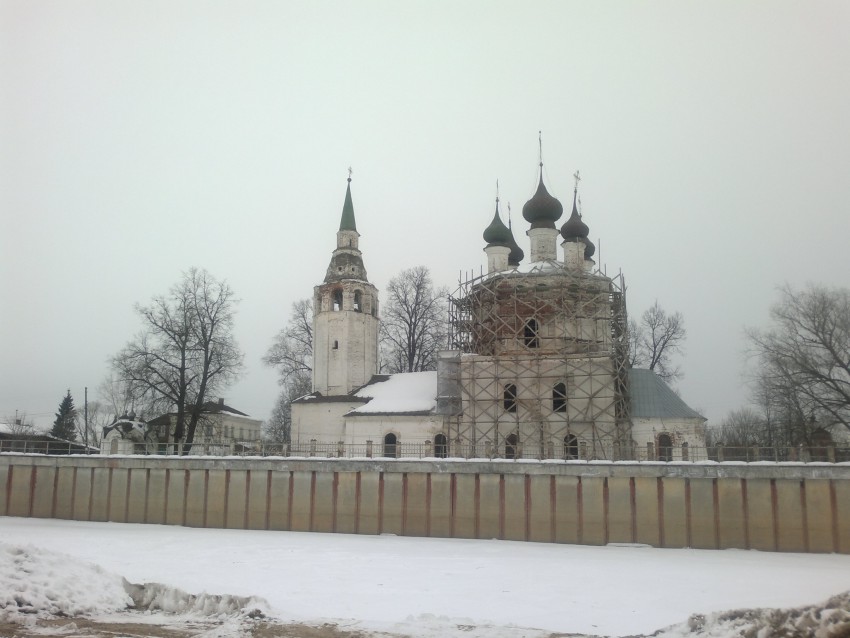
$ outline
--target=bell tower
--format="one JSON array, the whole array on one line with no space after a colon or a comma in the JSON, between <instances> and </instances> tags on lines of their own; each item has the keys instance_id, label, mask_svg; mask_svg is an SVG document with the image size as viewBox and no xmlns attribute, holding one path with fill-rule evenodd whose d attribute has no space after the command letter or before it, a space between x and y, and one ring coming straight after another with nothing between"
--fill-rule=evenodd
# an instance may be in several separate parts
<instances>
[{"instance_id":1,"label":"bell tower","mask_svg":"<svg viewBox=\"0 0 850 638\"><path fill-rule=\"evenodd\" d=\"M350 173L337 238L337 247L333 252L323 283L314 288L313 391L326 396L344 395L369 381L378 369L378 335L379 329L377 289L369 283L359 247L350 186L351 178Z\"/></svg>"}]
</instances>

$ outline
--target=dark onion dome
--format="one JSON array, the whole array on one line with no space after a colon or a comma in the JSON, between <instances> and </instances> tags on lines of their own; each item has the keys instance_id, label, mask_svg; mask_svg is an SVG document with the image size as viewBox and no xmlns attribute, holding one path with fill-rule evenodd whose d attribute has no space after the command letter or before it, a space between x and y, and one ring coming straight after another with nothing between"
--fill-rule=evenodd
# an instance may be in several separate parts
<instances>
[{"instance_id":1,"label":"dark onion dome","mask_svg":"<svg viewBox=\"0 0 850 638\"><path fill-rule=\"evenodd\" d=\"M509 247L512 239L512 235L510 231L500 219L498 205L498 200L496 204L496 209L493 220L483 233L483 239L486 241L488 246L502 246Z\"/></svg>"},{"instance_id":2,"label":"dark onion dome","mask_svg":"<svg viewBox=\"0 0 850 638\"><path fill-rule=\"evenodd\" d=\"M531 223L531 228L554 228L554 222L558 220L563 213L563 207L559 200L549 194L543 182L542 175L542 164L541 167L541 174L537 190L533 197L524 204L522 213L524 218Z\"/></svg>"},{"instance_id":3,"label":"dark onion dome","mask_svg":"<svg viewBox=\"0 0 850 638\"><path fill-rule=\"evenodd\" d=\"M509 255L508 262L509 266L519 266L524 257L524 253L515 240L511 227L509 226L510 239L508 244L511 251Z\"/></svg>"},{"instance_id":4,"label":"dark onion dome","mask_svg":"<svg viewBox=\"0 0 850 638\"><path fill-rule=\"evenodd\" d=\"M584 244L585 244L584 257L587 260L591 259L595 253L596 249L595 245L592 241L587 238L583 238Z\"/></svg>"},{"instance_id":5,"label":"dark onion dome","mask_svg":"<svg viewBox=\"0 0 850 638\"><path fill-rule=\"evenodd\" d=\"M589 230L588 226L583 222L577 208L576 204L577 190L574 194L574 199L573 206L570 218L562 225L560 233L564 240L569 241L573 241L579 239L584 239L588 236Z\"/></svg>"}]
</instances>

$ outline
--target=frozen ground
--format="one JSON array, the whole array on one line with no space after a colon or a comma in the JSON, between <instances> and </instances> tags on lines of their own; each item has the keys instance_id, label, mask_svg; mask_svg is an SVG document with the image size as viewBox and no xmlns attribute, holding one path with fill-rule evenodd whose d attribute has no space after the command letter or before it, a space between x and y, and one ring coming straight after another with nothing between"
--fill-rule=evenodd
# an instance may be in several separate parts
<instances>
[{"instance_id":1,"label":"frozen ground","mask_svg":"<svg viewBox=\"0 0 850 638\"><path fill-rule=\"evenodd\" d=\"M198 616L226 614L240 608L260 610L283 623L332 624L352 630L383 631L426 638L448 636L536 637L558 632L621 636L647 633L686 621L691 615L743 608L786 608L822 602L850 588L850 556L782 554L732 550L720 551L657 549L633 546L586 547L487 540L458 540L231 530L205 530L168 526L78 522L0 517L0 608L20 608L22 600L44 610L107 619L129 601L124 579L132 583L161 583L165 586L135 590L135 599L145 598L156 615L166 611ZM739 614L709 629L685 624L666 633L675 637L696 628L706 636L726 636L747 619ZM846 598L833 603L832 618L847 618ZM227 595L194 597L183 592Z\"/></svg>"}]
</instances>

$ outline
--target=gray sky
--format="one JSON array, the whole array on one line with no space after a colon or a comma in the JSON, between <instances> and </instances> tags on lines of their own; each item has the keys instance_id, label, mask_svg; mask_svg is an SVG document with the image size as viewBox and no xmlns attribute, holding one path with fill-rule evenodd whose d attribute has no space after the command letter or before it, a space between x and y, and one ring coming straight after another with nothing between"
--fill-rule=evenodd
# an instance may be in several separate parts
<instances>
[{"instance_id":1,"label":"gray sky","mask_svg":"<svg viewBox=\"0 0 850 638\"><path fill-rule=\"evenodd\" d=\"M743 327L765 325L780 283L847 285L850 271L850 2L560 2L171 2L0 0L0 419L22 409L47 426L68 387L80 407L108 372L107 359L141 328L132 306L166 290L192 265L231 283L240 299L235 331L246 354L247 374L226 395L229 405L267 419L277 395L276 374L259 361L297 299L307 297L322 279L335 241L349 164L354 168L353 198L366 268L380 290L402 268L427 264L437 284L456 285L459 271L486 265L481 234L491 219L497 178L503 203L512 203L516 238L529 254L521 208L535 190L540 129L548 189L569 208L574 170L580 169L584 217L609 275L623 269L630 315L636 317L655 300L684 314L688 332L681 394L713 422L747 401Z\"/></svg>"}]
</instances>

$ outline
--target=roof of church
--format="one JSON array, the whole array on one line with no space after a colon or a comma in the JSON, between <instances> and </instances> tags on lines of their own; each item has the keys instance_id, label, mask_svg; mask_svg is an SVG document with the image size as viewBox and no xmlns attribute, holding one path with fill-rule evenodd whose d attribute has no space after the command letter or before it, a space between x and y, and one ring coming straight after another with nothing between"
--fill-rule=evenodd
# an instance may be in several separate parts
<instances>
[{"instance_id":1,"label":"roof of church","mask_svg":"<svg viewBox=\"0 0 850 638\"><path fill-rule=\"evenodd\" d=\"M531 228L554 228L554 222L560 218L563 212L563 207L558 199L550 195L543 182L542 163L541 164L541 171L537 189L533 197L524 204L522 212L524 218L531 223Z\"/></svg>"},{"instance_id":2,"label":"roof of church","mask_svg":"<svg viewBox=\"0 0 850 638\"><path fill-rule=\"evenodd\" d=\"M352 393L355 398L368 399L368 403L349 412L346 416L371 415L394 415L423 416L432 414L436 405L437 385L437 371L427 371L374 376L370 382Z\"/></svg>"},{"instance_id":3,"label":"roof of church","mask_svg":"<svg viewBox=\"0 0 850 638\"><path fill-rule=\"evenodd\" d=\"M629 383L631 402L631 416L639 418L696 418L705 420L705 418L687 405L653 370L633 368L629 370Z\"/></svg>"},{"instance_id":4,"label":"roof of church","mask_svg":"<svg viewBox=\"0 0 850 638\"><path fill-rule=\"evenodd\" d=\"M347 230L357 232L350 187L351 179L349 176L348 183L341 219L339 230L342 231Z\"/></svg>"},{"instance_id":5,"label":"roof of church","mask_svg":"<svg viewBox=\"0 0 850 638\"><path fill-rule=\"evenodd\" d=\"M483 239L487 242L488 246L501 246L510 247L510 243L513 238L511 231L504 224L501 220L499 213L498 202L497 198L495 213L493 219L490 224L485 230L483 234Z\"/></svg>"}]
</instances>

